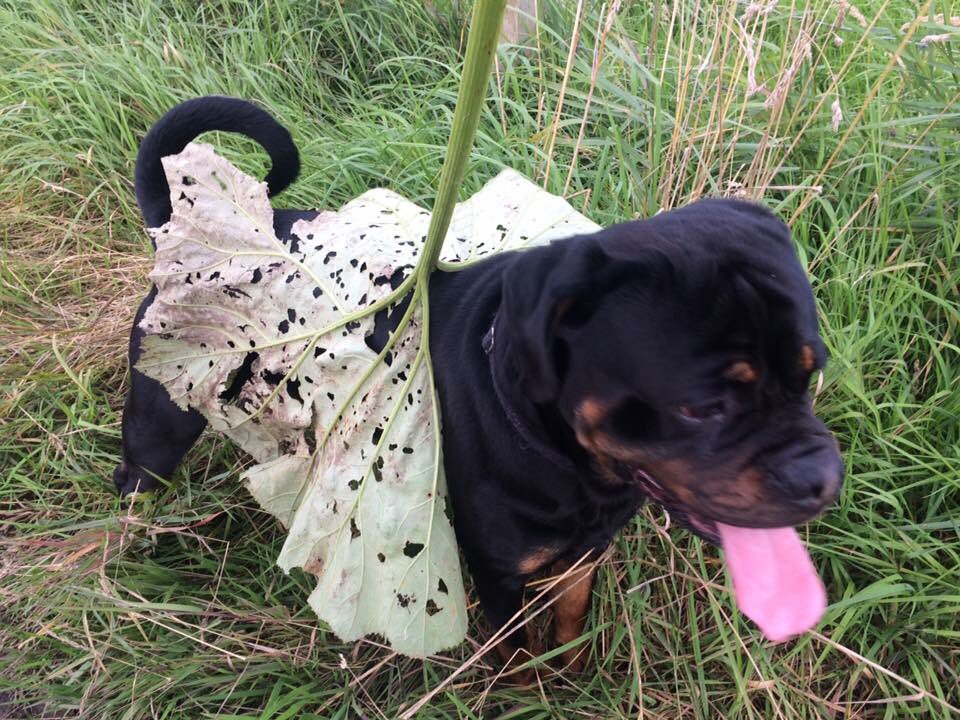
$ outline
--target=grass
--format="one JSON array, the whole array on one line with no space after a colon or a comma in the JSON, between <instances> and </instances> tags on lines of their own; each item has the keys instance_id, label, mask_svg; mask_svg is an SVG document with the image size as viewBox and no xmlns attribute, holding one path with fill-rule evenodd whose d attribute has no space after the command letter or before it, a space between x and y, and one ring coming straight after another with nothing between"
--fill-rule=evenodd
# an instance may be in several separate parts
<instances>
[{"instance_id":1,"label":"grass","mask_svg":"<svg viewBox=\"0 0 960 720\"><path fill-rule=\"evenodd\" d=\"M745 3L658 2L584 5L542 3L542 24L529 52L502 47L463 192L466 197L506 165L563 194L600 224L650 214L708 193L759 197L791 222L798 251L811 272L831 360L816 398L817 410L840 439L849 474L840 503L808 530L809 544L833 602L817 632L771 647L732 608L717 550L669 527L664 514L647 509L621 534L596 586L587 634L596 669L578 678L542 670L542 684L528 692L495 685L486 662L473 663L432 697L417 717L948 718L960 714L960 360L958 356L960 257L960 63L955 1L915 8L883 0ZM466 16L412 2L323 3L0 0L0 348L0 718L367 718L400 716L457 669L485 638L478 616L462 648L424 662L396 657L373 640L344 645L318 625L307 606L308 578L274 567L283 534L235 482L245 459L215 434L197 446L149 521L117 501L109 480L119 453L119 412L126 387L125 338L151 262L130 182L138 139L176 101L210 92L258 99L290 127L301 150L305 171L279 205L333 208L374 186L390 186L420 204L432 202L457 92ZM214 141L240 167L260 174L265 162L251 143L223 135Z\"/></svg>"}]
</instances>

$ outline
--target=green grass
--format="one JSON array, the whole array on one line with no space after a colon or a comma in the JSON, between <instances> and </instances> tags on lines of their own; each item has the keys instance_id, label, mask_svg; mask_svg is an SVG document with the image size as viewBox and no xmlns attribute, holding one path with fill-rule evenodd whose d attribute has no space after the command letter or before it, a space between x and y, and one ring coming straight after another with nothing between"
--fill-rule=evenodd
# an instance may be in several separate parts
<instances>
[{"instance_id":1,"label":"green grass","mask_svg":"<svg viewBox=\"0 0 960 720\"><path fill-rule=\"evenodd\" d=\"M487 662L471 665L432 698L420 717L866 718L953 717L960 702L960 361L958 357L960 253L960 40L922 41L949 30L916 14L907 4L866 0L858 6L868 27L833 2L780 3L768 14L745 18L746 4L677 2L623 3L606 33L601 3L587 2L570 73L565 73L576 4L546 4L533 51L501 50L462 196L468 196L505 165L538 179L601 224L653 213L703 194L740 193L762 199L792 223L796 243L812 277L831 360L815 403L840 440L849 474L839 506L809 527L809 544L833 602L817 633L772 647L732 608L717 550L667 526L663 513L647 509L620 535L596 587L587 636L596 665L580 678L541 670L542 685L528 692L495 685ZM344 645L319 626L307 606L308 578L273 566L284 534L235 481L245 458L214 434L199 443L148 523L117 502L109 478L119 454L119 412L126 387L125 338L151 259L130 183L137 142L155 119L177 101L210 92L256 98L292 129L305 165L300 180L277 201L284 206L335 208L370 187L387 186L420 203L432 203L457 91L466 15L425 11L419 2L144 2L0 0L0 551L0 718L396 718L448 677L483 642L483 623L475 616L463 647L425 662L394 657L374 640ZM213 140L240 167L260 174L265 161L251 143L225 136ZM749 46L756 52L755 80L781 95L748 94ZM926 14L960 15L957 3L940 2ZM831 127L835 100L844 117Z\"/></svg>"}]
</instances>

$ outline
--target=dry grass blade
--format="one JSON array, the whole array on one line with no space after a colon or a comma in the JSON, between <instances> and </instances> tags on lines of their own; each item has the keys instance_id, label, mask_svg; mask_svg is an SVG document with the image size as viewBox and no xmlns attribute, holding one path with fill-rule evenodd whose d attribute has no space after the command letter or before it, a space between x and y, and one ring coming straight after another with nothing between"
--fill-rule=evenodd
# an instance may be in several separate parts
<instances>
[{"instance_id":1,"label":"dry grass blade","mask_svg":"<svg viewBox=\"0 0 960 720\"><path fill-rule=\"evenodd\" d=\"M845 655L856 662L861 663L882 674L893 679L914 691L914 695L897 698L886 698L882 701L886 703L899 701L914 702L921 699L928 699L943 708L955 714L960 715L960 708L954 705L922 688L896 673L872 661L867 658L819 633L813 632L813 636L823 643Z\"/></svg>"},{"instance_id":2,"label":"dry grass blade","mask_svg":"<svg viewBox=\"0 0 960 720\"><path fill-rule=\"evenodd\" d=\"M878 92L881 86L896 65L901 54L916 30L918 25L914 24L907 32L868 92L860 109L849 123L844 133L836 147L822 167L813 181L814 186L821 183L829 170L837 159L842 149L851 136L855 128L864 116L868 107ZM789 223L792 223L802 213L812 199L813 195L807 195L794 211ZM928 0L924 7L928 8L933 0Z\"/></svg>"},{"instance_id":3,"label":"dry grass blade","mask_svg":"<svg viewBox=\"0 0 960 720\"><path fill-rule=\"evenodd\" d=\"M573 586L572 584L544 602L539 603L556 587L566 579L570 577L580 568L587 564L590 553L586 553L569 566L563 573L547 580L532 599L527 602L509 619L505 625L491 635L485 643L440 683L403 712L400 716L401 720L412 718L440 692L454 681L453 680L476 663L505 637L518 628L530 623L534 618L548 608ZM531 613L531 608L539 604Z\"/></svg>"},{"instance_id":4,"label":"dry grass blade","mask_svg":"<svg viewBox=\"0 0 960 720\"><path fill-rule=\"evenodd\" d=\"M602 11L598 19L590 82L579 129L562 195L567 196L576 167L577 159L584 136L588 120L590 108L592 101L607 39L617 15L620 10L621 0L614 0L606 14L606 18L601 26L600 22L603 15Z\"/></svg>"},{"instance_id":5,"label":"dry grass blade","mask_svg":"<svg viewBox=\"0 0 960 720\"><path fill-rule=\"evenodd\" d=\"M570 78L580 37L580 28L583 12L584 0L578 0L570 42L566 65L564 71L552 121L549 128L549 140L545 149L546 161L543 186L547 190L549 181L555 143L560 126L567 86Z\"/></svg>"}]
</instances>

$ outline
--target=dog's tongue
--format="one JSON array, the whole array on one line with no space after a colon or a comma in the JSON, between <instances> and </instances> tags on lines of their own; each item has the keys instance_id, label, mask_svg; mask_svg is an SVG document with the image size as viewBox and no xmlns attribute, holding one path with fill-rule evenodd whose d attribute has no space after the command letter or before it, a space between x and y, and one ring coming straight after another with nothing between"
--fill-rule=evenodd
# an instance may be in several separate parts
<instances>
[{"instance_id":1,"label":"dog's tongue","mask_svg":"<svg viewBox=\"0 0 960 720\"><path fill-rule=\"evenodd\" d=\"M753 529L730 526L717 523L732 581L737 604L741 612L754 621L767 638L774 641L782 640L809 630L819 621L826 607L826 595L824 587L796 531L790 527L771 529Z\"/></svg>"}]
</instances>

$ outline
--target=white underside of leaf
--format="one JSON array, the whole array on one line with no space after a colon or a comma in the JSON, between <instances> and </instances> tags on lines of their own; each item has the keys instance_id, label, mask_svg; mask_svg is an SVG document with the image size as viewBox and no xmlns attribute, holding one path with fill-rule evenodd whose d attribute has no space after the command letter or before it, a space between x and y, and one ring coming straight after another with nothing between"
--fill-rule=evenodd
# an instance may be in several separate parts
<instances>
[{"instance_id":1,"label":"white underside of leaf","mask_svg":"<svg viewBox=\"0 0 960 720\"><path fill-rule=\"evenodd\" d=\"M375 310L394 307L401 298L388 281L394 275L409 277L425 239L430 213L389 190L371 190L337 211L293 224L293 242L278 240L265 186L239 171L205 144L190 144L181 154L163 159L174 207L170 222L150 231L158 246L152 278L159 292L140 325L148 332L138 370L162 383L179 406L195 408L260 462L243 475L256 501L289 529L278 563L285 570L299 566L318 578L308 602L338 636L347 641L379 633L400 653L420 657L457 645L465 636L467 616L457 550L449 514L441 454L439 412L427 350L421 343L423 311L420 294L411 281L402 290L416 293L405 320L379 355L363 340L373 332ZM598 228L562 200L543 191L513 171L505 170L455 211L442 258L447 263L472 262L494 252L523 247ZM245 363L252 376L241 386L236 377Z\"/></svg>"}]
</instances>

